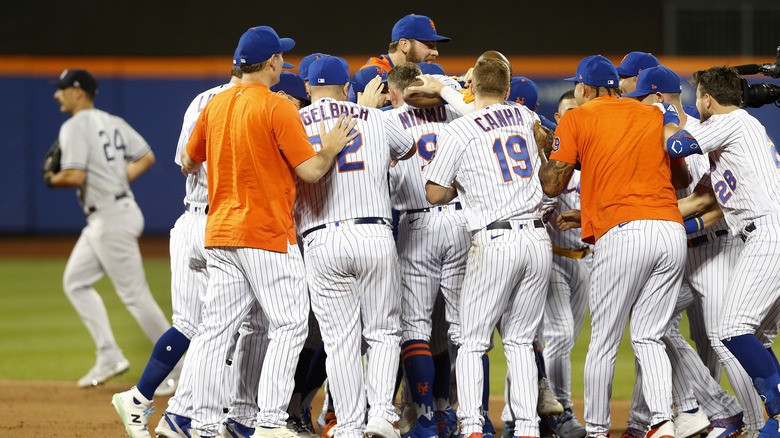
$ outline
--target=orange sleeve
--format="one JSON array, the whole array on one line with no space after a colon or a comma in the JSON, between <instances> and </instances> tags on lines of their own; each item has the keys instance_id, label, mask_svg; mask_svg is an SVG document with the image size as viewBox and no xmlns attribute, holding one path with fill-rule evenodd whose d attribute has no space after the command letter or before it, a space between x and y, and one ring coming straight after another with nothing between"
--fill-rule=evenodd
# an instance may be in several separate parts
<instances>
[{"instance_id":1,"label":"orange sleeve","mask_svg":"<svg viewBox=\"0 0 780 438\"><path fill-rule=\"evenodd\" d=\"M194 160L200 162L206 162L206 140L205 117L206 112L205 108L200 114L196 123L190 135L186 149L189 156Z\"/></svg>"},{"instance_id":2,"label":"orange sleeve","mask_svg":"<svg viewBox=\"0 0 780 438\"><path fill-rule=\"evenodd\" d=\"M571 164L577 164L579 156L577 148L578 147L577 136L577 132L574 114L570 114L567 112L561 120L556 129L550 159Z\"/></svg>"},{"instance_id":3,"label":"orange sleeve","mask_svg":"<svg viewBox=\"0 0 780 438\"><path fill-rule=\"evenodd\" d=\"M270 107L270 115L273 128L273 134L282 153L287 161L293 168L317 154L307 136L298 111L293 103L285 98L281 97L272 96L273 101L269 103Z\"/></svg>"}]
</instances>

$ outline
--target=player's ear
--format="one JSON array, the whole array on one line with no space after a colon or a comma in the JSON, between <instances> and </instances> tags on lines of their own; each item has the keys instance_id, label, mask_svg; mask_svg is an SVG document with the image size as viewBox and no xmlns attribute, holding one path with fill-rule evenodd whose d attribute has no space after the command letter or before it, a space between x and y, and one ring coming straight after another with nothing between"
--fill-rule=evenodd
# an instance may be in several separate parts
<instances>
[{"instance_id":1,"label":"player's ear","mask_svg":"<svg viewBox=\"0 0 780 438\"><path fill-rule=\"evenodd\" d=\"M505 94L505 95L503 100L507 100L509 97L509 93L510 95L511 88L507 88Z\"/></svg>"},{"instance_id":2,"label":"player's ear","mask_svg":"<svg viewBox=\"0 0 780 438\"><path fill-rule=\"evenodd\" d=\"M348 97L349 97L349 88L350 84L349 82L345 84L344 83L343 91L344 95Z\"/></svg>"}]
</instances>

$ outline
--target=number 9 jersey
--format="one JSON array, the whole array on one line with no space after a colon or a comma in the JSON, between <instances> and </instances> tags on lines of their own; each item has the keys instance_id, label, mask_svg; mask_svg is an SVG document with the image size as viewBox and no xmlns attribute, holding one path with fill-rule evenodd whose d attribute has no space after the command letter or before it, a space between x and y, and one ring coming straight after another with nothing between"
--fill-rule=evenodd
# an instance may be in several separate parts
<instances>
[{"instance_id":1,"label":"number 9 jersey","mask_svg":"<svg viewBox=\"0 0 780 438\"><path fill-rule=\"evenodd\" d=\"M77 191L82 206L98 204L121 193L131 193L127 176L127 163L139 159L150 150L148 143L122 118L94 108L80 111L61 126L59 137L62 153L62 169L81 169L87 172L87 177Z\"/></svg>"},{"instance_id":2,"label":"number 9 jersey","mask_svg":"<svg viewBox=\"0 0 780 438\"><path fill-rule=\"evenodd\" d=\"M494 104L464 116L450 123L439 135L437 150L433 159L423 171L423 178L446 188L456 180L459 198L463 204L469 231L476 231L495 221L514 219L541 219L542 191L537 172L541 164L533 131L534 121L540 118L523 105L511 104Z\"/></svg>"},{"instance_id":3,"label":"number 9 jersey","mask_svg":"<svg viewBox=\"0 0 780 438\"><path fill-rule=\"evenodd\" d=\"M387 174L392 159L399 159L407 154L414 144L412 137L402 129L398 123L387 118L382 110L362 106L354 103L327 98L323 98L300 110L301 117L308 137L316 152L322 148L319 129L320 121L324 122L326 132L330 130L339 116L352 114L357 122L355 129L359 135L337 155L336 162L328 173L314 184L308 184L298 179L297 184L297 197L295 207L296 228L299 233L323 224L356 218L375 217L390 219L391 214Z\"/></svg>"}]
</instances>

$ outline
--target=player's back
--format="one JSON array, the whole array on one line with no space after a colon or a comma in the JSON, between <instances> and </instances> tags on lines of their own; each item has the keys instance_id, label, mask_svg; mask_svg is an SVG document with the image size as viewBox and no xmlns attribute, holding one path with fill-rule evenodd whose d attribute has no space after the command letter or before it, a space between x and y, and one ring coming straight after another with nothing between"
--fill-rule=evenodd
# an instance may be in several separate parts
<instances>
[{"instance_id":1,"label":"player's back","mask_svg":"<svg viewBox=\"0 0 780 438\"><path fill-rule=\"evenodd\" d=\"M322 147L319 128L320 122L324 122L326 132L331 129L341 114L352 114L357 122L355 129L359 135L340 152L332 169L316 183L311 184L298 180L295 212L296 224L299 232L328 222L367 217L391 218L391 213L387 174L391 160L404 156L413 145L413 140L397 123L387 118L383 111L329 98L322 98L299 111L305 130L315 150L319 151Z\"/></svg>"},{"instance_id":2,"label":"player's back","mask_svg":"<svg viewBox=\"0 0 780 438\"><path fill-rule=\"evenodd\" d=\"M456 177L461 201L467 207L465 212L469 229L473 231L499 220L541 218L542 191L537 172L540 162L533 133L533 124L539 117L521 105L495 104L464 116L452 122L441 132L439 146L445 143L458 145L463 151Z\"/></svg>"},{"instance_id":3,"label":"player's back","mask_svg":"<svg viewBox=\"0 0 780 438\"><path fill-rule=\"evenodd\" d=\"M386 116L395 119L405 131L409 133L414 140L418 151L409 159L400 162L390 169L390 190L393 208L399 211L414 210L432 206L427 200L425 190L425 180L422 175L422 168L432 159L436 150L438 134L450 122L458 118L459 114L447 105L440 105L423 109L405 105L387 112Z\"/></svg>"},{"instance_id":4,"label":"player's back","mask_svg":"<svg viewBox=\"0 0 780 438\"><path fill-rule=\"evenodd\" d=\"M60 131L60 140L62 147L62 169L81 168L87 172L87 177L81 187L79 197L84 205L94 205L109 197L113 197L123 193L131 195L127 174L127 162L139 159L151 149L143 138L122 118L98 109L93 108L80 111L63 124Z\"/></svg>"}]
</instances>

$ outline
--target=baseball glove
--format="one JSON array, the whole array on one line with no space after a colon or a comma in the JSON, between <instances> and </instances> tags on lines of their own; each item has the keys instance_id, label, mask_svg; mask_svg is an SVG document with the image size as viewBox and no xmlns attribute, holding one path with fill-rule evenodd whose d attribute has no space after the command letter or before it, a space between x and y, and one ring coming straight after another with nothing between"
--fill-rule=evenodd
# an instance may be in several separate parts
<instances>
[{"instance_id":1,"label":"baseball glove","mask_svg":"<svg viewBox=\"0 0 780 438\"><path fill-rule=\"evenodd\" d=\"M60 171L61 165L61 151L58 138L46 152L44 158L44 162L42 168L43 173L51 172L56 173Z\"/></svg>"}]
</instances>

